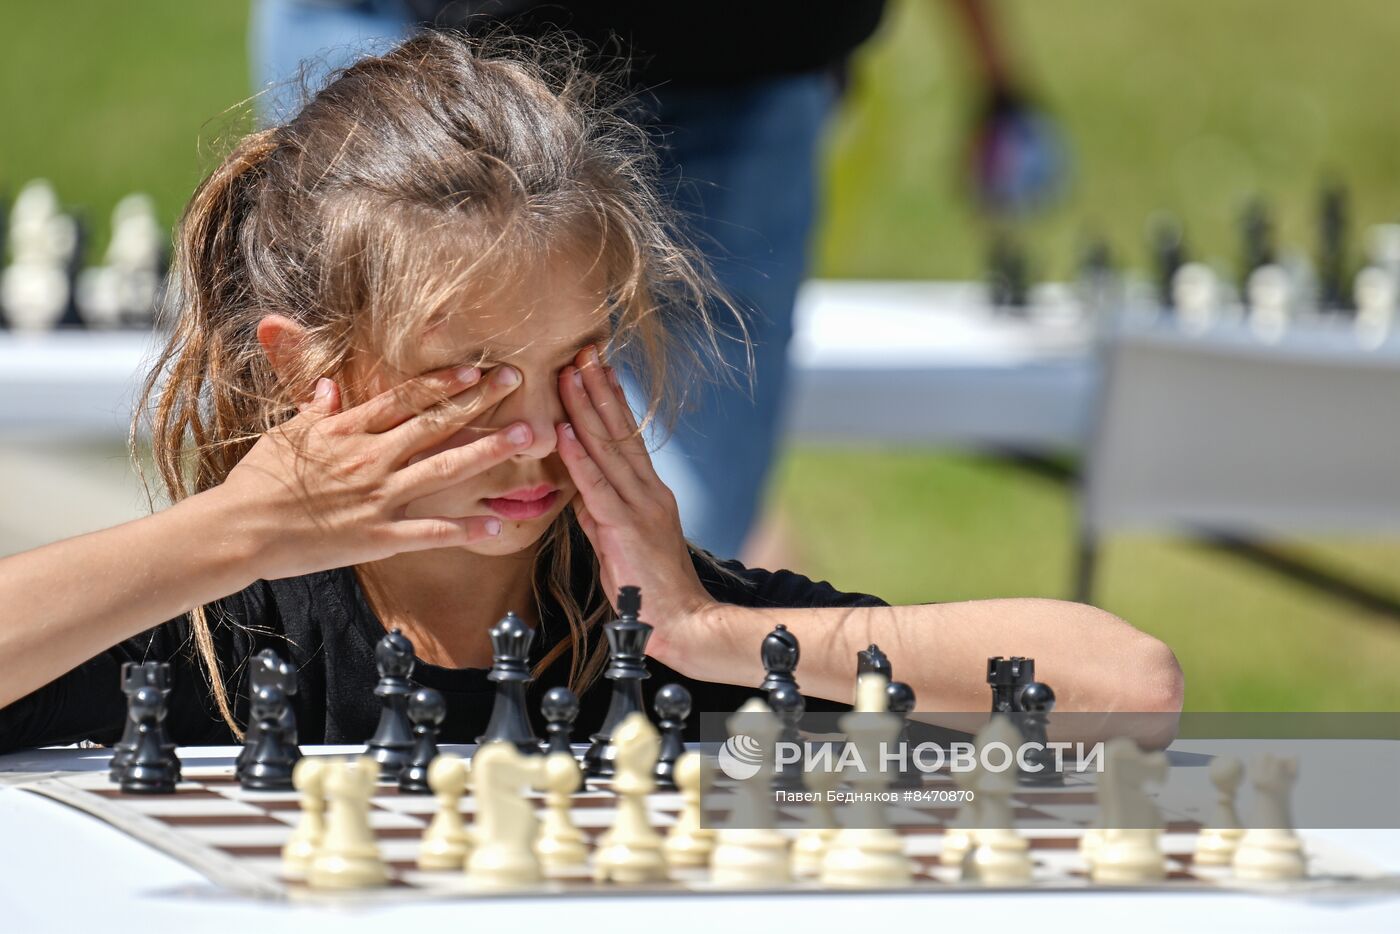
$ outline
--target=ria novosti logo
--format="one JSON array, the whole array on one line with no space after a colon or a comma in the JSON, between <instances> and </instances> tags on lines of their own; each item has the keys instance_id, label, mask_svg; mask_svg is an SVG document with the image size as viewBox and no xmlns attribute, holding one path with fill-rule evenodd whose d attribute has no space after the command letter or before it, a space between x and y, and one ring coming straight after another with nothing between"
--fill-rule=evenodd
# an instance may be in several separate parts
<instances>
[{"instance_id":1,"label":"ria novosti logo","mask_svg":"<svg viewBox=\"0 0 1400 934\"><path fill-rule=\"evenodd\" d=\"M735 734L727 739L718 752L718 764L722 772L731 779L738 781L744 781L753 777L759 770L762 760L762 753L760 745L753 737L743 734Z\"/></svg>"}]
</instances>

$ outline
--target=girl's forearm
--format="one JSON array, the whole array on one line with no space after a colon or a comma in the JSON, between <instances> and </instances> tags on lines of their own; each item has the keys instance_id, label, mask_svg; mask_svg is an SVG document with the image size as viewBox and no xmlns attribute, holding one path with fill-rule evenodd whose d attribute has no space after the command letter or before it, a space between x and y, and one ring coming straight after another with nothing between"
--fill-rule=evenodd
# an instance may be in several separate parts
<instances>
[{"instance_id":1,"label":"girl's forearm","mask_svg":"<svg viewBox=\"0 0 1400 934\"><path fill-rule=\"evenodd\" d=\"M780 622L798 637L803 651L797 675L804 693L841 702L853 701L857 651L875 642L890 656L896 679L908 682L916 690L920 712L976 712L990 709L985 660L992 655L1021 655L1036 658L1036 675L1056 690L1058 710L1104 712L1124 711L1177 712L1182 704L1183 680L1177 661L1166 645L1106 612L1089 606L1046 599L1006 599L889 607L793 609L756 609L723 604L712 605L696 628L705 651L691 652L686 673L699 679L757 686L764 676L759 656L761 639Z\"/></svg>"},{"instance_id":2,"label":"girl's forearm","mask_svg":"<svg viewBox=\"0 0 1400 934\"><path fill-rule=\"evenodd\" d=\"M153 626L246 587L259 576L253 568L260 549L240 505L215 488L153 515L0 559L0 605L6 608L0 623L0 707L8 705L106 649Z\"/></svg>"}]
</instances>

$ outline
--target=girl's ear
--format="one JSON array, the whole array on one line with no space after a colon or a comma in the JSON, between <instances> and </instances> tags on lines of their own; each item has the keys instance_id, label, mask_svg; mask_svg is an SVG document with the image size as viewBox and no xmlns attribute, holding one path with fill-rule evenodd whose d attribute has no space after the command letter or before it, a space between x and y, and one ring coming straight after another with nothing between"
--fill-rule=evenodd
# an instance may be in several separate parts
<instances>
[{"instance_id":1,"label":"girl's ear","mask_svg":"<svg viewBox=\"0 0 1400 934\"><path fill-rule=\"evenodd\" d=\"M259 321L256 331L257 340L279 380L286 386L297 371L298 359L303 349L307 328L287 316L279 314L269 314Z\"/></svg>"}]
</instances>

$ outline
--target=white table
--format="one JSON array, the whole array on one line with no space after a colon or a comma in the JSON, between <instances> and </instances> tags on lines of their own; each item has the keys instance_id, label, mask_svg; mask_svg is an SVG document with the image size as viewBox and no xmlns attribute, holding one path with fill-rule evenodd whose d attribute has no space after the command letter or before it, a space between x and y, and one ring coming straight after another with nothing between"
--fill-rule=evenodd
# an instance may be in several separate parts
<instances>
[{"instance_id":1,"label":"white table","mask_svg":"<svg viewBox=\"0 0 1400 934\"><path fill-rule=\"evenodd\" d=\"M1016 930L1085 932L1094 930L1171 931L1260 930L1265 931L1395 931L1400 896L1281 898L1229 893L1083 892L860 894L549 898L537 901L425 902L345 909L257 901L212 893L207 882L193 870L82 813L3 784L17 772L106 768L106 750L43 750L0 757L0 843L5 855L5 871L0 874L0 928L9 934L99 929L108 934L211 930L304 933L309 930L413 932L419 930L645 932L649 934L712 934L716 931L816 931L935 930L953 932ZM1327 839L1400 873L1400 831L1330 831ZM182 758L198 754L208 765L234 754L233 748L181 750Z\"/></svg>"}]
</instances>

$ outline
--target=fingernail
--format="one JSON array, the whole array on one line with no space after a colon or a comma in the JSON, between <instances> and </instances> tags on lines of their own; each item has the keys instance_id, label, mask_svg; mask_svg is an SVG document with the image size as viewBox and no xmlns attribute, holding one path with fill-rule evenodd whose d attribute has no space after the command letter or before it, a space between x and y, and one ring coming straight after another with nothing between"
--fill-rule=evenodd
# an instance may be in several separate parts
<instances>
[{"instance_id":1,"label":"fingernail","mask_svg":"<svg viewBox=\"0 0 1400 934\"><path fill-rule=\"evenodd\" d=\"M575 433L571 423L562 423L562 431L570 440L576 440Z\"/></svg>"},{"instance_id":2,"label":"fingernail","mask_svg":"<svg viewBox=\"0 0 1400 934\"><path fill-rule=\"evenodd\" d=\"M620 389L620 380L614 368L610 366L605 368L610 382L615 388Z\"/></svg>"},{"instance_id":3,"label":"fingernail","mask_svg":"<svg viewBox=\"0 0 1400 934\"><path fill-rule=\"evenodd\" d=\"M487 519L484 525L486 533L490 536L495 536L500 533L502 526L501 521L496 518L492 517Z\"/></svg>"},{"instance_id":4,"label":"fingernail","mask_svg":"<svg viewBox=\"0 0 1400 934\"><path fill-rule=\"evenodd\" d=\"M314 398L316 402L323 402L329 399L333 388L333 382L328 378L322 377L317 380L314 391Z\"/></svg>"},{"instance_id":5,"label":"fingernail","mask_svg":"<svg viewBox=\"0 0 1400 934\"><path fill-rule=\"evenodd\" d=\"M599 358L596 345L590 345L588 349L588 358L591 364L595 366L599 365Z\"/></svg>"},{"instance_id":6,"label":"fingernail","mask_svg":"<svg viewBox=\"0 0 1400 934\"><path fill-rule=\"evenodd\" d=\"M530 431L527 425L523 423L519 423L509 428L506 434L507 438L512 444L519 445L525 444L529 441L530 435Z\"/></svg>"},{"instance_id":7,"label":"fingernail","mask_svg":"<svg viewBox=\"0 0 1400 934\"><path fill-rule=\"evenodd\" d=\"M498 385L505 387L509 387L517 385L520 381L520 374L515 368L507 365L500 368L495 378Z\"/></svg>"},{"instance_id":8,"label":"fingernail","mask_svg":"<svg viewBox=\"0 0 1400 934\"><path fill-rule=\"evenodd\" d=\"M477 382L481 374L479 367L472 366L459 368L456 372L456 377L459 382L465 385L471 385Z\"/></svg>"},{"instance_id":9,"label":"fingernail","mask_svg":"<svg viewBox=\"0 0 1400 934\"><path fill-rule=\"evenodd\" d=\"M583 388L583 380L581 370L575 369L571 376L573 382L576 387Z\"/></svg>"}]
</instances>

